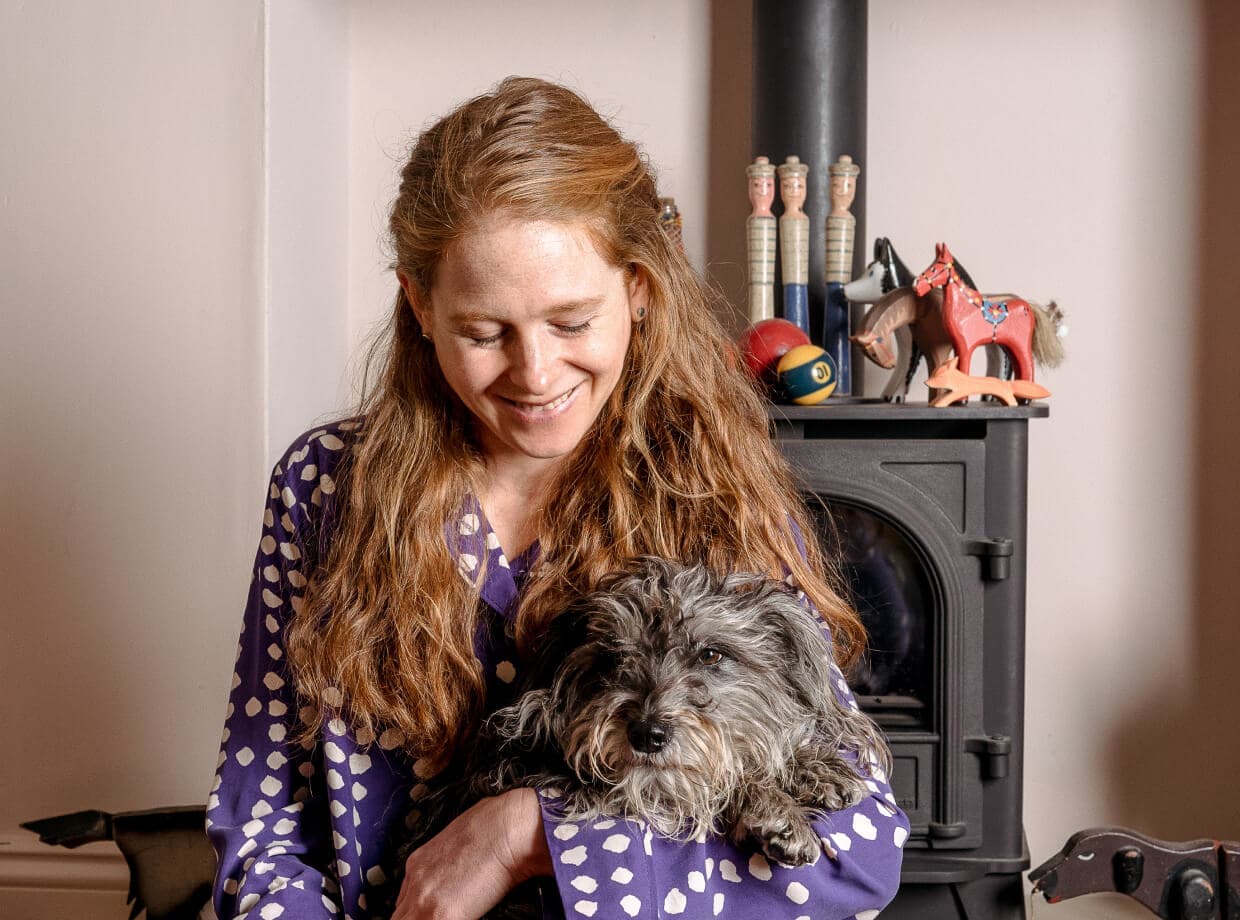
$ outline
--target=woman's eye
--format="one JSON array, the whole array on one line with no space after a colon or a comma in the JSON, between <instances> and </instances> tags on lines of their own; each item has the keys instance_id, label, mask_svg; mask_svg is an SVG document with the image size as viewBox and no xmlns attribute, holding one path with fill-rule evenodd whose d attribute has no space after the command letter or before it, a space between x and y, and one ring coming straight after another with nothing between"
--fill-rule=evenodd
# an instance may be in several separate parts
<instances>
[{"instance_id":1,"label":"woman's eye","mask_svg":"<svg viewBox=\"0 0 1240 920\"><path fill-rule=\"evenodd\" d=\"M716 649L707 647L701 650L698 655L698 662L703 665L708 666L712 666L718 664L724 657L723 653Z\"/></svg>"},{"instance_id":2,"label":"woman's eye","mask_svg":"<svg viewBox=\"0 0 1240 920\"><path fill-rule=\"evenodd\" d=\"M560 332L570 336L583 334L589 331L591 327L591 321L586 321L578 324L561 325L557 327Z\"/></svg>"},{"instance_id":3,"label":"woman's eye","mask_svg":"<svg viewBox=\"0 0 1240 920\"><path fill-rule=\"evenodd\" d=\"M502 337L502 333L496 333L489 335L483 335L476 333L467 333L467 336L473 345L484 347L498 343Z\"/></svg>"}]
</instances>

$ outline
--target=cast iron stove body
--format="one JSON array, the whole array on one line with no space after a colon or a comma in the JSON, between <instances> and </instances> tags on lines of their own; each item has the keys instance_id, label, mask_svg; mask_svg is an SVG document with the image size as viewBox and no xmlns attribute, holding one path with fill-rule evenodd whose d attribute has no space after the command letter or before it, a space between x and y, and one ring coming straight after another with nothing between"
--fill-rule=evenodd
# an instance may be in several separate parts
<instances>
[{"instance_id":1,"label":"cast iron stove body","mask_svg":"<svg viewBox=\"0 0 1240 920\"><path fill-rule=\"evenodd\" d=\"M987 404L946 409L858 401L815 407L773 406L773 432L814 507L818 501L819 537L830 556L842 559L855 603L870 632L871 655L851 679L860 702L886 732L894 758L892 781L897 800L911 820L900 893L882 917L1005 920L1025 917L1021 872L1030 864L1022 827L1022 787L1026 563L1027 431L1029 419L1047 416L1045 406L1009 408Z\"/></svg>"}]
</instances>

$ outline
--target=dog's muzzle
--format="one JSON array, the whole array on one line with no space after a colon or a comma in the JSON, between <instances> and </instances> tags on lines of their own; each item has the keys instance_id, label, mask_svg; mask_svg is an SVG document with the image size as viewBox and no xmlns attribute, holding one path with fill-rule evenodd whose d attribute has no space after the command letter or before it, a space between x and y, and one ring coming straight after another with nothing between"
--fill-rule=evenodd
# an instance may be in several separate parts
<instances>
[{"instance_id":1,"label":"dog's muzzle","mask_svg":"<svg viewBox=\"0 0 1240 920\"><path fill-rule=\"evenodd\" d=\"M627 730L627 735L630 742L635 751L646 754L653 754L662 750L672 738L672 727L666 724L644 719L639 719L629 723Z\"/></svg>"}]
</instances>

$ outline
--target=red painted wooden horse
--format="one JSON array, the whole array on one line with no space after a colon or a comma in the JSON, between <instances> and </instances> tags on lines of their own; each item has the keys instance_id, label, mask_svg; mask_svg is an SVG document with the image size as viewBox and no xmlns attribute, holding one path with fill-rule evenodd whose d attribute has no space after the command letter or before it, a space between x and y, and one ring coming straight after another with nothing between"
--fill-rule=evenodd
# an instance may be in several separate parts
<instances>
[{"instance_id":1,"label":"red painted wooden horse","mask_svg":"<svg viewBox=\"0 0 1240 920\"><path fill-rule=\"evenodd\" d=\"M1063 356L1062 346L1056 333L1054 314L1058 309L1052 304L1050 310L1008 294L987 296L980 294L961 279L947 245L939 242L936 247L936 259L914 282L913 287L918 297L924 297L931 289L942 288L944 295L942 314L945 327L958 360L957 365L962 374L968 375L972 353L979 345L996 344L1006 348L1014 362L1016 379L1030 381L1034 380L1034 357L1041 363L1053 367Z\"/></svg>"}]
</instances>

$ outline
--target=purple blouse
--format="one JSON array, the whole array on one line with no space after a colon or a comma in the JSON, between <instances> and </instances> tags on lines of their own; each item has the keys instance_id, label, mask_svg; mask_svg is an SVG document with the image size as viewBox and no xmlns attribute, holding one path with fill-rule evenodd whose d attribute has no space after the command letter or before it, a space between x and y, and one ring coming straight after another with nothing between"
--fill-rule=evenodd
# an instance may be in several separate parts
<instances>
[{"instance_id":1,"label":"purple blouse","mask_svg":"<svg viewBox=\"0 0 1240 920\"><path fill-rule=\"evenodd\" d=\"M423 761L406 757L399 734L358 734L338 718L318 726L312 743L291 743L298 720L317 719L317 712L299 708L284 654L284 628L301 603L308 578L330 543L336 487L334 476L357 422L346 421L324 426L299 438L273 472L227 708L217 775L208 800L207 829L220 862L213 896L218 917L305 920L377 917L389 894L388 874L395 845L419 821L418 801L447 776L434 776ZM544 800L544 826L565 917L616 920L669 917L795 920L875 917L895 894L908 823L877 767L869 798L815 825L836 857L789 869L714 836L685 842L663 838L638 821L608 818L575 825L557 818L554 800ZM474 648L487 676L487 711L511 703L520 666L511 637L524 571L535 554L509 562L472 498L444 534L462 577L478 587L482 612ZM837 690L856 705L837 669Z\"/></svg>"}]
</instances>

